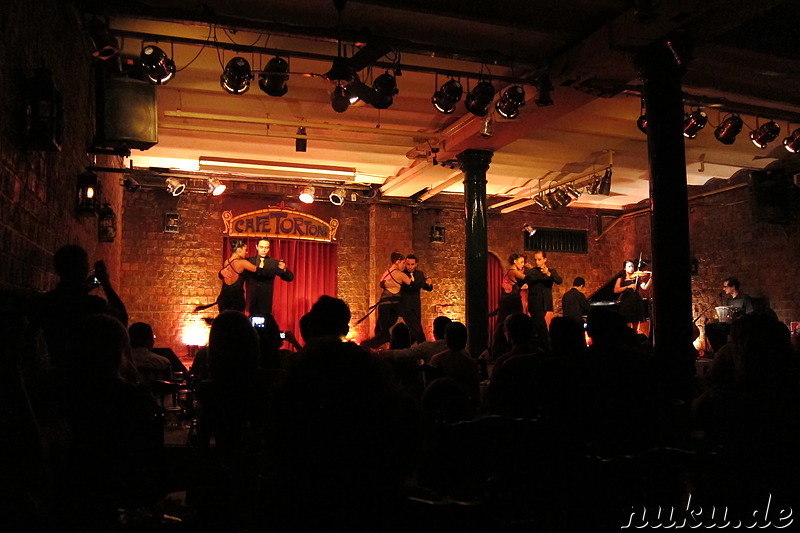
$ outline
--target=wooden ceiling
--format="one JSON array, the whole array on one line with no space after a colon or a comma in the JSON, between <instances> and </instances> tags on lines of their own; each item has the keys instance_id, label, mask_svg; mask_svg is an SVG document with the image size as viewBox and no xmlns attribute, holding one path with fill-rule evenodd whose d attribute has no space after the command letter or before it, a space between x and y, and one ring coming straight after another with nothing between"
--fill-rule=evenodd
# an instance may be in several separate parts
<instances>
[{"instance_id":1,"label":"wooden ceiling","mask_svg":"<svg viewBox=\"0 0 800 533\"><path fill-rule=\"evenodd\" d=\"M635 123L641 113L640 84L631 56L642 46L677 36L693 45L684 81L687 109L702 105L710 121L695 139L686 139L687 180L697 186L712 178L727 178L741 168L760 168L790 155L780 141L800 124L800 56L793 40L800 3L793 1L746 1L516 0L497 3L438 0L262 1L254 0L83 2L86 21L99 16L119 40L123 56L138 57L143 44L156 44L174 59L178 69L173 79L157 88L159 142L153 148L130 155L133 167L165 167L187 170L208 170L201 160L230 159L279 163L269 168L233 169L250 179L325 180L347 184L372 184L385 197L429 203L438 194L463 191L455 156L468 147L495 151L487 180L490 211L513 208L542 190L565 182L583 183L613 163L612 191L609 196L583 194L572 206L619 210L648 198L647 140ZM383 42L390 51L358 74L367 83L387 71L396 75L398 92L390 108L381 110L360 102L339 114L330 107L334 84L323 77L340 50L349 58L367 43ZM452 114L440 114L431 104L432 94L450 75L459 79L467 92L481 79L490 80L499 93L517 83L525 89L526 103L515 120L504 119L492 111L491 137L480 135L485 120L468 112L461 101ZM267 96L254 82L246 94L230 95L219 86L223 66L236 55L246 58L256 73L277 54L289 61L288 93L281 97ZM714 128L732 111L740 114L746 126L733 145L722 144L713 137ZM778 139L762 151L749 142L748 131L772 118L782 129ZM552 106L536 105L543 75L553 83ZM322 165L353 169L346 175L309 173ZM307 152L295 151L299 127L306 128Z\"/></svg>"}]
</instances>

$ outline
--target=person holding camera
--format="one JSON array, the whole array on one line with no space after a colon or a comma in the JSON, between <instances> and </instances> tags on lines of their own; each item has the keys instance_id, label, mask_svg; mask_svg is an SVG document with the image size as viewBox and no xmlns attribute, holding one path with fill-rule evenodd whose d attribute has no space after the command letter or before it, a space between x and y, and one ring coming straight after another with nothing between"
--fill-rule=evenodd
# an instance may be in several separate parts
<instances>
[{"instance_id":1,"label":"person holding camera","mask_svg":"<svg viewBox=\"0 0 800 533\"><path fill-rule=\"evenodd\" d=\"M72 347L77 339L74 338L77 325L82 319L95 314L106 314L114 317L126 326L128 321L128 314L124 304L112 285L105 263L101 260L95 262L93 276L89 274L89 255L80 245L67 245L56 251L53 258L54 268L60 280L54 289L39 296L34 303L33 318L34 325L42 329L46 342L51 365L55 367L62 366L72 354ZM90 293L98 287L102 287L105 298Z\"/></svg>"}]
</instances>

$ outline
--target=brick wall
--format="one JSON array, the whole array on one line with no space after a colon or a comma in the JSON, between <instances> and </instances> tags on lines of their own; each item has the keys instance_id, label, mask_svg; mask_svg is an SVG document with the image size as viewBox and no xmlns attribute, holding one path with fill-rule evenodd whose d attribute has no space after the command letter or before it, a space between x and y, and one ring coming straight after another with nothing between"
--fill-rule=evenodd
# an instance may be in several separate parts
<instances>
[{"instance_id":1,"label":"brick wall","mask_svg":"<svg viewBox=\"0 0 800 533\"><path fill-rule=\"evenodd\" d=\"M91 162L86 152L93 134L93 115L91 57L88 38L82 33L80 17L66 2L51 0L28 2L12 0L3 4L3 14L0 21L0 80L0 168L0 289L29 294L51 289L57 280L52 267L53 252L65 244L78 243L87 250L92 260L105 259L114 283L119 284L119 243L97 243L97 218L77 216L75 209L77 177ZM64 102L64 128L61 152L34 151L26 149L24 138L24 97L34 91L28 82L36 69L42 67L50 70ZM100 175L103 201L110 203L117 214L121 214L119 178L116 174ZM116 157L98 158L98 165L114 167L120 164Z\"/></svg>"}]
</instances>

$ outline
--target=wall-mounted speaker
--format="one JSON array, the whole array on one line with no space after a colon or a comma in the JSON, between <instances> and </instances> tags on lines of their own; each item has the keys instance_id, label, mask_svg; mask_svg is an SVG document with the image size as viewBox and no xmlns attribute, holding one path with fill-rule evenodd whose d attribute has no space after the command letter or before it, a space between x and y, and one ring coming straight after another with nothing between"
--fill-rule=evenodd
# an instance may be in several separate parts
<instances>
[{"instance_id":1,"label":"wall-mounted speaker","mask_svg":"<svg viewBox=\"0 0 800 533\"><path fill-rule=\"evenodd\" d=\"M96 134L93 143L95 148L128 149L146 150L158 143L156 89L152 83L132 78L116 75L98 70L96 89Z\"/></svg>"},{"instance_id":2,"label":"wall-mounted speaker","mask_svg":"<svg viewBox=\"0 0 800 533\"><path fill-rule=\"evenodd\" d=\"M793 191L790 183L790 179L784 170L780 169L752 171L750 177L751 203L754 216L757 221L781 224L790 224L792 217Z\"/></svg>"}]
</instances>

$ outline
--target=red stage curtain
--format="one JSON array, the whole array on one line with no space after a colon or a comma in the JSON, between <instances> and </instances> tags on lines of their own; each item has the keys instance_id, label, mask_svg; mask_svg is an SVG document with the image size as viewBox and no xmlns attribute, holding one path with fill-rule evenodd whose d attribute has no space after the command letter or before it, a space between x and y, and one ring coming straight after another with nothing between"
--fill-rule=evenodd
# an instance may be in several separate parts
<instances>
[{"instance_id":1,"label":"red stage curtain","mask_svg":"<svg viewBox=\"0 0 800 533\"><path fill-rule=\"evenodd\" d=\"M282 239L270 239L271 246L269 256L286 262L287 268L295 274L294 282L286 282L279 278L275 279L273 303L273 314L281 330L291 330L302 341L299 332L299 320L310 308L313 303L322 295L337 296L337 249L335 243ZM257 238L246 238L248 257L256 255ZM223 246L224 255L223 262L229 255L229 238L225 236Z\"/></svg>"},{"instance_id":2,"label":"red stage curtain","mask_svg":"<svg viewBox=\"0 0 800 533\"><path fill-rule=\"evenodd\" d=\"M491 313L498 309L502 279L504 275L503 267L500 260L493 253L488 253L488 276L487 280L488 294L488 312ZM492 341L497 319L497 315L489 316L489 334L490 344Z\"/></svg>"}]
</instances>

